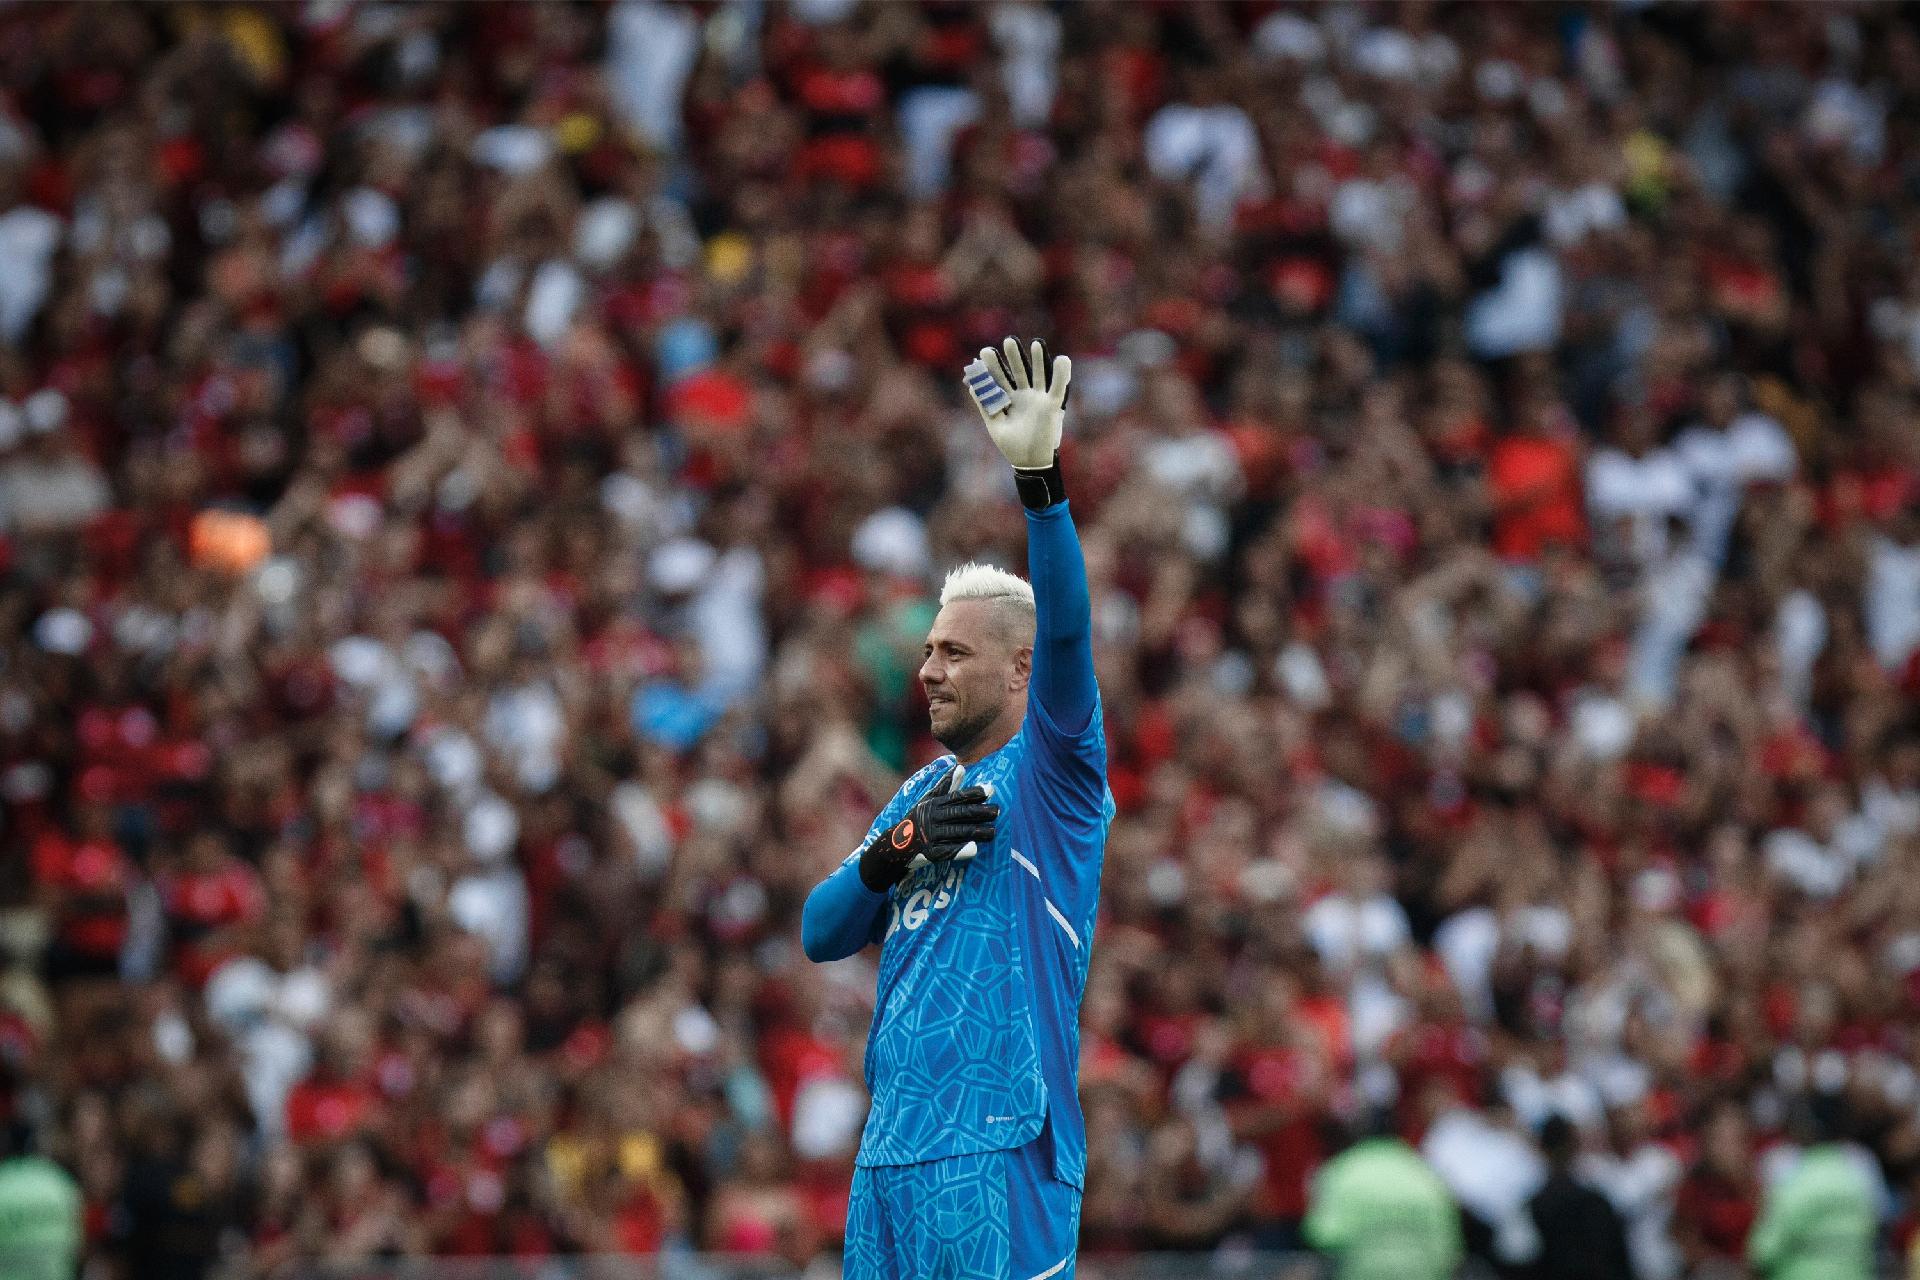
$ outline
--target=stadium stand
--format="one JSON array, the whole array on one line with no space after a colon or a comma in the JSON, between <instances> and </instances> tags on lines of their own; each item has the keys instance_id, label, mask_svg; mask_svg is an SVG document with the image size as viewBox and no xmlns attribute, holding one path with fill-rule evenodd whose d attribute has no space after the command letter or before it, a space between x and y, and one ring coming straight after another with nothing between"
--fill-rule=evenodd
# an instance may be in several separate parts
<instances>
[{"instance_id":1,"label":"stadium stand","mask_svg":"<svg viewBox=\"0 0 1920 1280\"><path fill-rule=\"evenodd\" d=\"M1799 1151L1794 1117L1817 1105L1872 1179L1887 1257L1903 1257L1920 1217L1920 33L1910 5L1594 4L399 4L0 5L0 1115L78 1180L87 1277L180 1280L419 1257L755 1253L830 1276L859 1128L872 955L821 968L800 959L798 904L932 745L914 672L940 571L976 556L1020 568L1020 507L957 378L982 342L1035 333L1076 360L1065 464L1087 548L1116 801L1082 1041L1090 1156L1083 1270L1141 1251L1297 1250L1315 1171L1369 1112L1415 1143L1463 1207L1475 1267L1529 1275L1541 1126L1557 1115L1577 1131L1575 1173L1614 1205L1640 1280L1737 1278L1765 1199Z\"/></svg>"}]
</instances>

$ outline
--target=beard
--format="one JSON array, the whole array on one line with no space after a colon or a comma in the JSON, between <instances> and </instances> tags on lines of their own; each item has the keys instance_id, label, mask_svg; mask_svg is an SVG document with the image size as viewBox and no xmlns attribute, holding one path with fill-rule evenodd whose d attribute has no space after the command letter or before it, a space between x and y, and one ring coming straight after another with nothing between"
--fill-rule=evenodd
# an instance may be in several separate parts
<instances>
[{"instance_id":1,"label":"beard","mask_svg":"<svg viewBox=\"0 0 1920 1280\"><path fill-rule=\"evenodd\" d=\"M981 739L998 718L999 708L992 706L968 712L957 701L950 704L951 718L943 730L930 724L935 739L950 752L958 756Z\"/></svg>"}]
</instances>

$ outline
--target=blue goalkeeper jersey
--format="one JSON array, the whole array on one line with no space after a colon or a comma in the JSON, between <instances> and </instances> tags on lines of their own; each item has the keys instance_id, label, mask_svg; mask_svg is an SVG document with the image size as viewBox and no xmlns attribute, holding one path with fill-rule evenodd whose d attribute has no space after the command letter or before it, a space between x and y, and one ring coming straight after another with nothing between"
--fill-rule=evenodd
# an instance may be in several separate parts
<instances>
[{"instance_id":1,"label":"blue goalkeeper jersey","mask_svg":"<svg viewBox=\"0 0 1920 1280\"><path fill-rule=\"evenodd\" d=\"M1087 976L1106 832L1115 810L1105 779L1106 744L1092 672L1085 577L1065 503L1030 515L1030 562L1039 616L1032 687L1023 726L1010 743L967 768L965 786L990 783L1001 811L994 839L969 861L920 868L884 894L873 894L858 878L859 853L947 775L955 758L945 756L912 775L881 813L859 848L810 896L803 930L809 955L824 960L853 953L869 942L881 944L875 1012L864 1065L872 1106L856 1161L863 1166L907 1164L1025 1145L1050 1126L1056 1177L1084 1186L1085 1130L1077 1093L1079 1049L1078 1012ZM1055 715L1071 717L1069 732Z\"/></svg>"}]
</instances>

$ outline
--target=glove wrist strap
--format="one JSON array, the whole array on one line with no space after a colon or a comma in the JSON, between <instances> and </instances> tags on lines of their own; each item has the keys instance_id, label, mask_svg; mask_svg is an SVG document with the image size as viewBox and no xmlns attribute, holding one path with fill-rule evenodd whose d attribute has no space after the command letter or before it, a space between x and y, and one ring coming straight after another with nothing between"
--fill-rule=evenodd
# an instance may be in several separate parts
<instances>
[{"instance_id":1,"label":"glove wrist strap","mask_svg":"<svg viewBox=\"0 0 1920 1280\"><path fill-rule=\"evenodd\" d=\"M863 858L858 865L858 871L863 884L871 893L885 893L905 877L905 867L880 862Z\"/></svg>"},{"instance_id":2,"label":"glove wrist strap","mask_svg":"<svg viewBox=\"0 0 1920 1280\"><path fill-rule=\"evenodd\" d=\"M1038 511L1064 500L1066 495L1059 460L1059 454L1057 449L1050 464L1040 468L1014 468L1014 476L1020 500L1027 509Z\"/></svg>"}]
</instances>

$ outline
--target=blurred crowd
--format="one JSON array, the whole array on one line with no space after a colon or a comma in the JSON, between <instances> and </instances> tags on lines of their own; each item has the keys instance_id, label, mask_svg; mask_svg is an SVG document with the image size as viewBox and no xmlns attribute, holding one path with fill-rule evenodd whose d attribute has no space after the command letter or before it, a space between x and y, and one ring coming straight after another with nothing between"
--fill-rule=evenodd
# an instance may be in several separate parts
<instances>
[{"instance_id":1,"label":"blurred crowd","mask_svg":"<svg viewBox=\"0 0 1920 1280\"><path fill-rule=\"evenodd\" d=\"M833 1257L860 1123L874 953L822 967L799 955L798 905L933 744L914 673L941 572L970 557L1023 568L1021 509L957 376L982 343L1033 333L1076 359L1065 468L1090 567L1116 820L1083 1019L1087 1252L1296 1246L1314 1172L1367 1115L1416 1144L1466 1211L1468 1250L1508 1275L1527 1274L1544 1126L1621 1215L1639 1280L1732 1276L1806 1105L1840 1117L1896 1249L1920 1221L1920 37L1911 8L1874 4L699 3L305 4L11 5L0 12L0 1116L79 1181L91 1277L264 1274L293 1257L706 1249Z\"/></svg>"}]
</instances>

